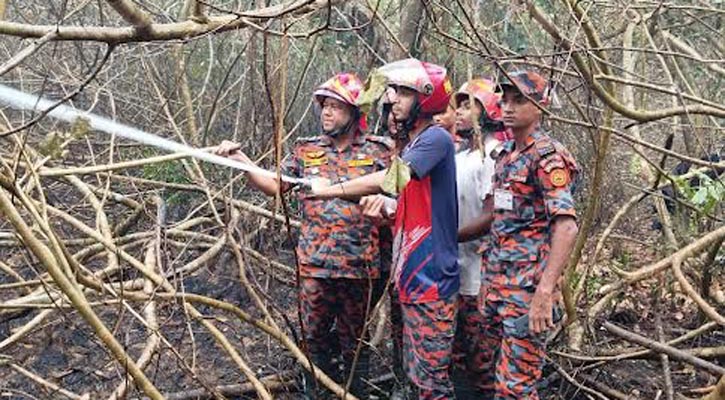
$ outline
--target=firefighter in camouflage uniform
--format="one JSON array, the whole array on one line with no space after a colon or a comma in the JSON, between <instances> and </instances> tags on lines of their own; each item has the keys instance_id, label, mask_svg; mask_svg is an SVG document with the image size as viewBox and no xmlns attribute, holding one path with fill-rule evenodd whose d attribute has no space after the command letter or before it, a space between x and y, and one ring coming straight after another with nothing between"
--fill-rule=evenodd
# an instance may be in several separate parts
<instances>
[{"instance_id":1,"label":"firefighter in camouflage uniform","mask_svg":"<svg viewBox=\"0 0 725 400\"><path fill-rule=\"evenodd\" d=\"M363 328L367 317L371 287L380 276L381 264L378 229L372 221L363 215L361 207L353 202L341 199L317 200L301 196L302 224L297 246L300 279L299 284L300 311L306 347L311 361L335 380L345 382L351 371L354 355L359 342L364 339ZM306 178L325 178L337 183L386 169L393 143L390 139L366 134L365 117L355 103L363 84L354 74L344 73L335 76L320 86L313 94L321 109L322 135L299 139L290 155L284 160L282 172L293 177ZM366 386L361 379L367 379L369 365L369 352L364 344L355 365L351 392L365 399ZM276 180L248 172L251 183L268 195L275 195L280 189ZM219 148L218 153L248 163L253 164L236 143L225 141ZM305 381L305 393L309 399L318 399L325 395L309 375ZM345 375L340 377L331 361L333 357L342 357ZM339 349L340 354L331 354L330 349ZM286 191L288 186L283 183L281 189ZM336 334L330 334L334 326Z\"/></svg>"},{"instance_id":2,"label":"firefighter in camouflage uniform","mask_svg":"<svg viewBox=\"0 0 725 400\"><path fill-rule=\"evenodd\" d=\"M482 262L483 278L479 299L483 318L483 348L489 350L483 386L487 390L483 398L504 399L539 399L535 385L541 377L545 354L544 335L558 320L557 300L559 296L558 282L573 247L577 232L573 193L579 170L570 152L540 128L541 108L548 104L546 81L534 71L512 72L500 85L503 91L502 107L504 124L513 131L514 140L506 143L496 162L492 195L485 202L483 216L459 231L459 240L463 241L490 230Z\"/></svg>"}]
</instances>

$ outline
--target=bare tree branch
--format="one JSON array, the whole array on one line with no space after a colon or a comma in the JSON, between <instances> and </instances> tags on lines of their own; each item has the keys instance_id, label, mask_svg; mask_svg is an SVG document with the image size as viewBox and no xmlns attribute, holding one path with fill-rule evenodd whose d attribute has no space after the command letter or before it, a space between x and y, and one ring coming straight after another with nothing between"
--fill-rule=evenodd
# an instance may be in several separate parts
<instances>
[{"instance_id":1,"label":"bare tree branch","mask_svg":"<svg viewBox=\"0 0 725 400\"><path fill-rule=\"evenodd\" d=\"M40 38L51 32L57 32L55 40L80 41L94 41L110 43L122 43L154 41L186 40L212 33L218 33L241 29L254 25L258 22L287 15L299 16L317 11L328 7L333 2L326 0L294 0L286 3L243 13L243 16L231 15L209 17L207 23L202 24L189 20L181 22L167 23L153 23L140 30L135 27L71 26L37 25L4 21L0 21L0 34L27 38L32 37Z\"/></svg>"},{"instance_id":2,"label":"bare tree branch","mask_svg":"<svg viewBox=\"0 0 725 400\"><path fill-rule=\"evenodd\" d=\"M141 10L130 0L106 0L117 13L126 21L142 30L147 29L153 22L149 15Z\"/></svg>"}]
</instances>

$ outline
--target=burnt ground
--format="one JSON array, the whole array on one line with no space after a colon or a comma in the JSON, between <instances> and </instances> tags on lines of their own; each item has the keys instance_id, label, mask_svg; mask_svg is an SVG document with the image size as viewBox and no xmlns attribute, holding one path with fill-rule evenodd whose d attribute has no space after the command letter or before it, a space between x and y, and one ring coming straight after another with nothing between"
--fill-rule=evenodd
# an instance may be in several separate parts
<instances>
[{"instance_id":1,"label":"burnt ground","mask_svg":"<svg viewBox=\"0 0 725 400\"><path fill-rule=\"evenodd\" d=\"M74 393L109 393L120 381L121 371L92 331L76 312L57 313L28 337L1 353L12 357L14 362L39 375L48 378ZM187 318L181 306L174 302L158 303L157 313L160 329L167 341L183 356L185 363L180 361L168 347L162 344L160 350L147 370L147 374L162 392L176 392L203 386L187 370L192 366L199 379L212 386L241 382L245 379L239 370L229 359L202 325ZM201 312L214 320L217 327L231 339L242 356L260 377L295 369L294 362L278 344L250 325L239 321L233 315L225 315L203 306L197 306ZM230 269L237 267L230 262L226 266L215 265L183 280L184 290L189 293L198 293L234 304L247 311L255 310L252 301L240 285L237 272ZM132 357L138 357L146 342L146 328L126 311L119 311L118 305L95 308L108 327L113 328L117 339L121 342ZM255 276L279 309L296 324L295 314L294 289L267 277L259 269ZM23 391L36 398L55 398L54 394L44 392L29 380L5 367L0 367L0 392L9 389ZM0 317L0 337L7 337L12 329L21 326L38 314L33 312L10 319L5 316ZM130 399L140 395L136 392L131 392Z\"/></svg>"},{"instance_id":2,"label":"burnt ground","mask_svg":"<svg viewBox=\"0 0 725 400\"><path fill-rule=\"evenodd\" d=\"M665 384L662 364L658 356L653 355L642 358L607 362L582 362L565 357L552 355L554 361L580 382L612 398L649 399L664 395ZM717 384L717 377L707 372L680 361L669 359L674 391L691 398L699 398L703 395L695 390ZM689 311L684 318L680 318L683 307L665 301L662 312L662 327L665 340L671 340L699 327L706 322L693 306ZM611 334L601 327L592 327L594 341L586 346L585 354L579 353L580 356L625 354L642 349ZM653 315L629 310L608 313L607 320L629 331L634 332L651 339L655 337L655 320ZM557 399L584 398L582 390L568 383L553 367L549 366L549 380L547 389L543 390L547 398ZM725 331L716 327L708 333L675 346L679 349L714 347L722 346L725 341ZM571 354L561 339L552 344L551 349ZM709 357L708 361L721 366L725 366L725 358L720 350L720 357ZM608 393L607 388L619 392L615 394Z\"/></svg>"},{"instance_id":3,"label":"burnt ground","mask_svg":"<svg viewBox=\"0 0 725 400\"><path fill-rule=\"evenodd\" d=\"M24 340L2 352L16 363L76 393L92 392L91 398L103 398L102 394L110 392L120 380L121 372L95 336L75 312L58 313ZM234 384L245 381L237 367L233 365L202 326L187 319L177 304L167 303L159 306L159 320L165 337L184 357L187 363L194 366L198 377L208 385ZM615 362L597 366L592 363L576 362L555 356L556 361L580 381L592 380L635 398L654 398L663 387L661 364L656 360L636 360ZM199 307L209 316L214 316L218 326L232 340L260 377L297 369L294 361L280 345L249 325L241 323L232 317ZM186 292L201 293L236 304L247 310L253 309L252 302L239 284L235 273L219 266L183 280ZM163 392L176 392L202 387L167 347L163 346L146 372ZM144 345L146 330L126 312L119 312L116 307L97 308L108 325L116 329L116 335L132 356L138 356ZM63 397L49 392L4 365L0 370L0 397L17 399L32 398L59 398ZM296 328L296 309L294 288L277 282L257 269L255 276L279 309ZM714 377L682 363L672 362L672 376L675 388L680 392L714 384ZM587 399L583 392L565 381L550 365L547 370L540 396L552 399ZM651 315L645 318L632 310L611 315L613 321L630 330L652 334L654 327ZM673 338L697 327L701 320L695 311L684 320L665 320L666 337ZM601 354L632 346L600 331L594 348ZM725 335L720 329L679 347L708 347L725 344ZM390 343L386 342L381 354L374 355L375 376L389 374ZM34 316L35 312L10 320L5 319L0 324L0 336L6 337L12 328L20 326ZM285 399L301 398L293 385L288 393L278 392L278 398ZM129 398L141 396L133 389ZM551 348L564 348L555 341ZM387 390L389 381L379 385ZM711 360L725 366L724 360ZM679 315L674 312L666 312L668 316Z\"/></svg>"},{"instance_id":4,"label":"burnt ground","mask_svg":"<svg viewBox=\"0 0 725 400\"><path fill-rule=\"evenodd\" d=\"M0 352L14 363L75 393L91 393L90 399L105 398L123 378L122 371L78 314L71 310L56 312L24 339ZM181 306L174 302L163 302L158 305L158 317L164 337L183 358L183 362L162 343L146 373L163 392L170 393L210 386L241 383L247 381L200 323L187 319ZM602 392L608 388L618 392L620 396L609 394L609 398L655 399L664 387L661 363L657 358L600 363L577 361L553 355L551 360L581 382ZM198 306L230 339L259 376L299 370L289 353L276 342L258 330L230 315ZM228 256L223 256L193 275L175 279L174 284L190 293L199 293L232 303L258 317L260 314L239 282L237 267ZM619 298L618 306L603 316L624 328L652 338L654 334L654 311L650 308L653 286L634 286ZM294 287L273 278L265 267L255 260L247 258L254 283L268 299L286 332L297 331L296 298ZM664 296L657 303L663 322L665 339L670 340L700 326L704 321L693 304L680 297ZM111 305L94 307L134 359L145 345L146 330L128 311ZM0 362L0 399L52 399L64 397L41 387L10 368L7 363ZM693 398L699 397L692 390L714 384L716 377L681 362L671 361L674 390ZM591 397L562 377L550 364L546 369L540 393L544 399L587 399ZM253 239L250 245L275 259L294 265L289 249L293 246L275 228ZM636 348L595 326L590 328L590 340L583 355L610 354ZM0 340L36 316L38 310L21 313L4 311L0 316ZM373 357L374 376L385 376L391 373L391 342L387 339ZM679 345L679 349L721 346L725 343L725 333L718 329ZM33 279L39 266L22 261L17 250L2 256L9 263L29 266L19 271L26 279ZM286 389L274 393L281 399L300 399L298 383L294 383ZM20 289L0 290L0 302L22 294ZM561 337L551 342L550 349L566 351L565 338ZM0 285L14 281L0 272ZM383 390L389 390L391 380L378 383ZM131 389L129 398L143 397L136 389ZM723 366L725 360L721 357L708 360ZM192 249L187 256L193 258L201 253Z\"/></svg>"}]
</instances>

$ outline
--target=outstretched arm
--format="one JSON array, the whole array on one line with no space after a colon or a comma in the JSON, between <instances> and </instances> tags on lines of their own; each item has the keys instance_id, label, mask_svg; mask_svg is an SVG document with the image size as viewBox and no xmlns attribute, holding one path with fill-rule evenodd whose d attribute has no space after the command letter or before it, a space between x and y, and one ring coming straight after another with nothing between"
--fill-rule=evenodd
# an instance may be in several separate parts
<instances>
[{"instance_id":1,"label":"outstretched arm","mask_svg":"<svg viewBox=\"0 0 725 400\"><path fill-rule=\"evenodd\" d=\"M383 170L354 179L349 181L331 184L327 179L317 179L312 182L312 186L311 193L309 197L317 199L344 198L355 198L368 195L380 193L382 191L381 186L384 182L386 171Z\"/></svg>"},{"instance_id":2,"label":"outstretched arm","mask_svg":"<svg viewBox=\"0 0 725 400\"><path fill-rule=\"evenodd\" d=\"M275 196L280 190L280 185L276 179L253 172L247 172L246 174L251 184L256 188L269 196ZM257 166L247 155L240 150L241 145L230 141L225 140L219 145L215 151L216 154L222 156L253 166ZM289 185L282 183L281 188L285 191L289 189Z\"/></svg>"}]
</instances>

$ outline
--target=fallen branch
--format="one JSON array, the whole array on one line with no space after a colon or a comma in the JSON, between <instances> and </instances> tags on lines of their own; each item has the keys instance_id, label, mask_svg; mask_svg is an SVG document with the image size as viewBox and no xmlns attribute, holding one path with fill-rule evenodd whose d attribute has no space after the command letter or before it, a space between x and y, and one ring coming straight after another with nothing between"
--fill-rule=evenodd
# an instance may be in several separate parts
<instances>
[{"instance_id":1,"label":"fallen branch","mask_svg":"<svg viewBox=\"0 0 725 400\"><path fill-rule=\"evenodd\" d=\"M24 337L30 333L34 329L42 323L48 316L52 314L54 310L43 310L31 320L18 329L0 343L0 350L1 350L11 345Z\"/></svg>"},{"instance_id":2,"label":"fallen branch","mask_svg":"<svg viewBox=\"0 0 725 400\"><path fill-rule=\"evenodd\" d=\"M34 373L14 363L10 363L10 368L30 379L36 383L46 388L51 390L51 395L60 394L68 398L75 400L90 400L89 394L79 395L67 390L54 383L49 381Z\"/></svg>"},{"instance_id":3,"label":"fallen branch","mask_svg":"<svg viewBox=\"0 0 725 400\"><path fill-rule=\"evenodd\" d=\"M695 255L708 249L711 244L725 237L725 226L722 226L704 235L671 255L656 262L640 268L632 272L622 271L623 279L615 283L602 287L599 292L601 294L607 294L644 279L650 278L670 267L676 258L684 259Z\"/></svg>"},{"instance_id":4,"label":"fallen branch","mask_svg":"<svg viewBox=\"0 0 725 400\"><path fill-rule=\"evenodd\" d=\"M559 356L578 361L589 362L606 362L626 360L637 359L651 359L653 360L658 358L658 354L650 350L645 350L625 353L620 355L592 355L592 356L577 354L572 354L555 350L550 353ZM714 347L698 347L681 350L693 356L704 359L719 359L725 357L725 346L718 346ZM665 343L672 346L673 340Z\"/></svg>"},{"instance_id":5,"label":"fallen branch","mask_svg":"<svg viewBox=\"0 0 725 400\"><path fill-rule=\"evenodd\" d=\"M29 250L37 257L53 278L56 283L67 296L70 301L96 333L98 337L107 347L119 363L125 367L134 378L141 389L150 397L155 400L163 400L163 396L153 384L130 358L125 351L123 347L114 337L102 321L92 309L83 295L65 275L62 268L58 264L50 250L36 238L31 229L24 221L4 190L0 189L0 211L14 227L23 240Z\"/></svg>"},{"instance_id":6,"label":"fallen branch","mask_svg":"<svg viewBox=\"0 0 725 400\"><path fill-rule=\"evenodd\" d=\"M725 318L712 306L704 299L699 294L688 281L681 268L685 255L680 255L673 258L672 263L673 272L682 289L700 308L705 315L722 326L725 326Z\"/></svg>"},{"instance_id":7,"label":"fallen branch","mask_svg":"<svg viewBox=\"0 0 725 400\"><path fill-rule=\"evenodd\" d=\"M271 391L281 390L289 387L293 384L296 373L292 372L285 372L260 378L260 381ZM165 394L166 400L199 400L206 399L211 397L206 389L193 389L184 391ZM248 382L242 384L222 385L215 388L217 392L224 396L242 396L250 393L254 391L254 386Z\"/></svg>"},{"instance_id":8,"label":"fallen branch","mask_svg":"<svg viewBox=\"0 0 725 400\"><path fill-rule=\"evenodd\" d=\"M567 381L579 389L599 399L604 400L609 400L608 398L598 391L591 388L579 382L562 368L562 367L555 363L551 363L560 375Z\"/></svg>"},{"instance_id":9,"label":"fallen branch","mask_svg":"<svg viewBox=\"0 0 725 400\"><path fill-rule=\"evenodd\" d=\"M720 375L725 374L725 368L701 359L683 351L662 343L650 339L638 334L628 331L613 324L605 320L602 325L606 330L626 340L640 345L660 353L664 353L673 358L703 369L715 374Z\"/></svg>"}]
</instances>

